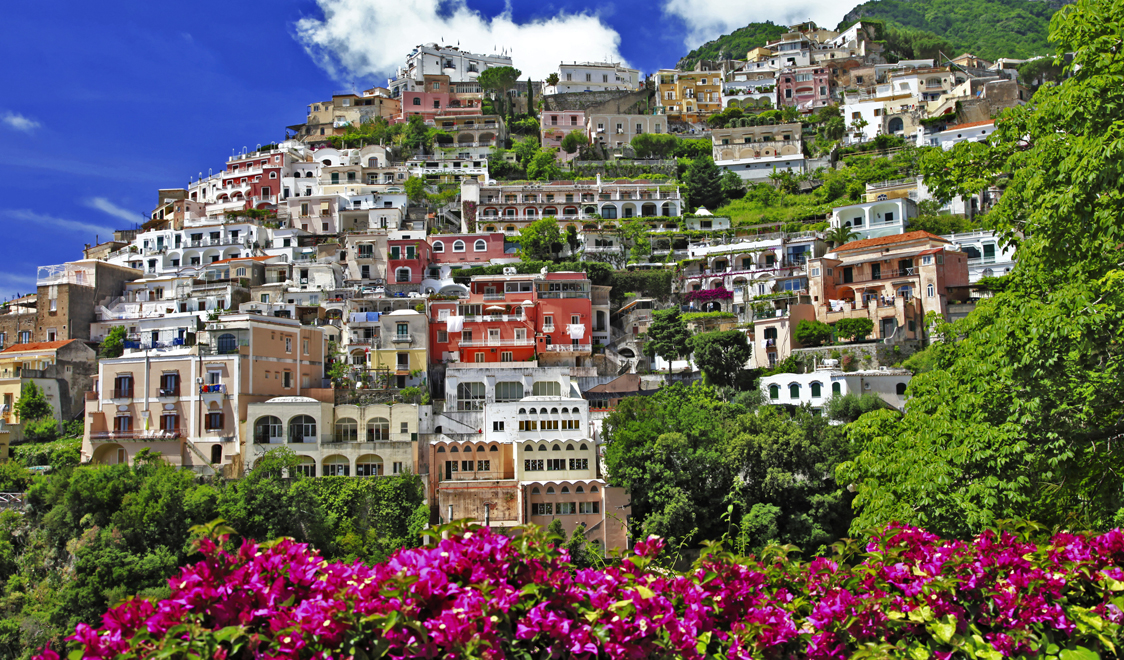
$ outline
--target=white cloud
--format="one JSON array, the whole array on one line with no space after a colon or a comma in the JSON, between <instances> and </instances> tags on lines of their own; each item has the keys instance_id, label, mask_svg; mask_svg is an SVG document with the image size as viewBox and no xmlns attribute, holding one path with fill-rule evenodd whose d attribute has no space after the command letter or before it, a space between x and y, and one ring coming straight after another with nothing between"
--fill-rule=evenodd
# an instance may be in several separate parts
<instances>
[{"instance_id":1,"label":"white cloud","mask_svg":"<svg viewBox=\"0 0 1124 660\"><path fill-rule=\"evenodd\" d=\"M144 222L145 218L139 213L130 211L121 207L102 197L96 197L91 199L85 200L84 204L88 207L102 211L107 214L121 219L130 223Z\"/></svg>"},{"instance_id":2,"label":"white cloud","mask_svg":"<svg viewBox=\"0 0 1124 660\"><path fill-rule=\"evenodd\" d=\"M24 295L31 293L35 293L36 289L37 277L33 274L6 272L0 272L0 300L8 300L14 298L17 293Z\"/></svg>"},{"instance_id":3,"label":"white cloud","mask_svg":"<svg viewBox=\"0 0 1124 660\"><path fill-rule=\"evenodd\" d=\"M19 114L8 111L4 113L0 120L12 129L30 134L36 129L40 127L40 123L36 121Z\"/></svg>"},{"instance_id":4,"label":"white cloud","mask_svg":"<svg viewBox=\"0 0 1124 660\"><path fill-rule=\"evenodd\" d=\"M692 49L706 42L745 26L752 22L772 21L779 25L791 25L811 19L822 27L833 29L853 5L830 0L796 0L784 3L750 3L731 0L667 0L664 4L664 13L681 19L686 27L683 40L685 45ZM730 53L730 57L745 57L744 53L736 54Z\"/></svg>"},{"instance_id":5,"label":"white cloud","mask_svg":"<svg viewBox=\"0 0 1124 660\"><path fill-rule=\"evenodd\" d=\"M522 24L515 23L509 10L493 18L489 18L469 8L464 0L398 0L317 0L325 17L301 19L296 25L296 37L312 58L335 79L345 81L355 78L378 78L379 85L405 62L406 56L418 44L431 42L455 44L470 52L489 54L506 48L513 60L513 65L527 75L539 81L558 68L560 61L623 60L619 52L621 36L593 14L563 14Z\"/></svg>"},{"instance_id":6,"label":"white cloud","mask_svg":"<svg viewBox=\"0 0 1124 660\"><path fill-rule=\"evenodd\" d=\"M98 234L105 236L111 236L114 230L110 228L91 223L66 219L39 213L25 209L2 209L0 214L28 224L28 230L34 225L47 225L75 233ZM9 230L17 228L9 226Z\"/></svg>"}]
</instances>

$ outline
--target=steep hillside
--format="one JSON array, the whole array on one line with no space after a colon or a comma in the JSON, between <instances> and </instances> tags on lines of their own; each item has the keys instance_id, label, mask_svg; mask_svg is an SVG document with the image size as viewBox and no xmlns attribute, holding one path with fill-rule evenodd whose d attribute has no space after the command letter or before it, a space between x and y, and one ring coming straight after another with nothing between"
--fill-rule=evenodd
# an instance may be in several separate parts
<instances>
[{"instance_id":1,"label":"steep hillside","mask_svg":"<svg viewBox=\"0 0 1124 660\"><path fill-rule=\"evenodd\" d=\"M844 29L860 19L875 19L885 24L885 38L889 52L901 58L936 57L940 51L951 58L967 51L989 60L1004 57L1022 58L1053 53L1047 41L1050 19L1057 10L1073 0L871 0L857 6L846 14L838 29ZM787 28L768 22L751 24L704 44L688 53L676 64L680 68L691 68L699 59L718 59L720 54L735 59L744 58L747 51L781 35Z\"/></svg>"},{"instance_id":2,"label":"steep hillside","mask_svg":"<svg viewBox=\"0 0 1124 660\"><path fill-rule=\"evenodd\" d=\"M720 59L720 55L732 59L744 59L748 51L754 48L764 46L767 41L776 39L785 32L786 28L768 21L761 23L752 23L729 34L721 36L691 51L678 62L676 66L681 69L691 69L698 60L711 60Z\"/></svg>"},{"instance_id":3,"label":"steep hillside","mask_svg":"<svg viewBox=\"0 0 1124 660\"><path fill-rule=\"evenodd\" d=\"M956 51L945 55L956 56L963 52L970 52L987 60L1002 57L1024 58L1036 55L1050 54L1053 50L1047 42L1050 20L1056 11L1071 0L927 0L923 2L907 0L872 0L856 7L845 16L839 27L844 28L863 18L879 19L886 22L889 33L896 27L929 33L947 41Z\"/></svg>"}]
</instances>

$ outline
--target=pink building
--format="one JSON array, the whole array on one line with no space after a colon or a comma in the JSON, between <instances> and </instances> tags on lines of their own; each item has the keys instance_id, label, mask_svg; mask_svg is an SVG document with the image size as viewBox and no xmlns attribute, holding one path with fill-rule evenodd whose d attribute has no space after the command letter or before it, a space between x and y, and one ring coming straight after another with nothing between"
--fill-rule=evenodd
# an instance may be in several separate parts
<instances>
[{"instance_id":1,"label":"pink building","mask_svg":"<svg viewBox=\"0 0 1124 660\"><path fill-rule=\"evenodd\" d=\"M804 112L829 105L831 101L830 91L830 69L820 66L793 67L777 75L777 81L778 107L796 107Z\"/></svg>"},{"instance_id":2,"label":"pink building","mask_svg":"<svg viewBox=\"0 0 1124 660\"><path fill-rule=\"evenodd\" d=\"M514 254L509 255L505 253L504 233L490 233L441 235L431 235L428 239L430 247L430 263L435 264L482 264L497 260L515 258Z\"/></svg>"},{"instance_id":3,"label":"pink building","mask_svg":"<svg viewBox=\"0 0 1124 660\"><path fill-rule=\"evenodd\" d=\"M586 134L585 117L584 111L557 111L555 112L543 112L540 117L541 129L541 140L543 148L558 148L561 152L561 143L564 137L571 132L576 131Z\"/></svg>"},{"instance_id":4,"label":"pink building","mask_svg":"<svg viewBox=\"0 0 1124 660\"><path fill-rule=\"evenodd\" d=\"M401 115L395 123L407 122L410 116L418 115L428 122L432 122L439 116L480 115L482 111L481 97L480 93L470 94L458 94L456 90L457 84L451 83L448 75L424 75L424 82L412 91L403 91L401 97Z\"/></svg>"}]
</instances>

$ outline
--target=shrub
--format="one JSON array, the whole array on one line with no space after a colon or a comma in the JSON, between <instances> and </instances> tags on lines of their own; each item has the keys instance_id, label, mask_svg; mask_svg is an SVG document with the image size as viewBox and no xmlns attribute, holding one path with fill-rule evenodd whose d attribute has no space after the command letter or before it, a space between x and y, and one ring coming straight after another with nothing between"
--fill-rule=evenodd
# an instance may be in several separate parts
<instances>
[{"instance_id":1,"label":"shrub","mask_svg":"<svg viewBox=\"0 0 1124 660\"><path fill-rule=\"evenodd\" d=\"M838 320L834 325L837 336L844 339L857 340L867 337L873 330L874 325L872 320L868 318L846 318Z\"/></svg>"},{"instance_id":2,"label":"shrub","mask_svg":"<svg viewBox=\"0 0 1124 660\"><path fill-rule=\"evenodd\" d=\"M830 325L819 321L805 319L800 321L795 330L795 339L804 347L815 347L820 346L830 341L832 337L832 329Z\"/></svg>"},{"instance_id":3,"label":"shrub","mask_svg":"<svg viewBox=\"0 0 1124 660\"><path fill-rule=\"evenodd\" d=\"M806 562L790 559L787 549L766 547L758 559L733 556L712 545L685 574L658 565L664 544L656 537L637 543L633 554L608 567L577 571L567 552L546 541L542 531L532 529L515 540L481 528L436 528L431 534L450 533L433 547L399 551L384 564L328 563L307 546L288 539L261 545L248 541L236 550L226 548L228 536L213 534L197 543L204 559L171 579L166 600L128 599L109 611L98 629L79 622L70 644L69 657L241 657L308 658L328 657L607 658L789 658L823 660L866 656L925 658L1014 656L1080 658L1112 653L1124 619L1118 595L1124 586L1124 533L1115 530L1099 536L1061 532L1040 545L1009 531L986 531L970 541L944 540L919 529L891 525L863 543L847 541L834 545L832 554ZM742 518L750 527L769 528L769 512L754 510ZM58 660L50 649L36 658Z\"/></svg>"}]
</instances>

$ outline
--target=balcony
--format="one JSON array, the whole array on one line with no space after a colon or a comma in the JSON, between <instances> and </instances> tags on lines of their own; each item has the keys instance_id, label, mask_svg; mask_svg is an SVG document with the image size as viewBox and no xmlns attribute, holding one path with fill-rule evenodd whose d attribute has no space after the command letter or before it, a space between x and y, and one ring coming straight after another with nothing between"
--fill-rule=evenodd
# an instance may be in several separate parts
<instances>
[{"instance_id":1,"label":"balcony","mask_svg":"<svg viewBox=\"0 0 1124 660\"><path fill-rule=\"evenodd\" d=\"M528 338L501 338L497 339L475 340L460 341L458 345L462 348L504 347L530 347L535 345L535 340Z\"/></svg>"},{"instance_id":2,"label":"balcony","mask_svg":"<svg viewBox=\"0 0 1124 660\"><path fill-rule=\"evenodd\" d=\"M115 387L112 391L112 399L133 399L133 390L132 385L128 387Z\"/></svg>"},{"instance_id":3,"label":"balcony","mask_svg":"<svg viewBox=\"0 0 1124 660\"><path fill-rule=\"evenodd\" d=\"M550 344L546 346L546 351L549 353L577 353L588 354L593 350L590 344L580 344L576 345L570 344Z\"/></svg>"},{"instance_id":4,"label":"balcony","mask_svg":"<svg viewBox=\"0 0 1124 660\"><path fill-rule=\"evenodd\" d=\"M91 433L90 438L92 442L110 442L129 441L152 442L161 442L175 440L182 437L179 429L168 430L146 431L142 430L114 431Z\"/></svg>"},{"instance_id":5,"label":"balcony","mask_svg":"<svg viewBox=\"0 0 1124 660\"><path fill-rule=\"evenodd\" d=\"M172 398L180 396L180 390L178 386L171 388L160 388L158 392L158 396L164 398Z\"/></svg>"},{"instance_id":6,"label":"balcony","mask_svg":"<svg viewBox=\"0 0 1124 660\"><path fill-rule=\"evenodd\" d=\"M413 339L412 335L408 333L397 333L387 336L391 341L397 343L411 343Z\"/></svg>"},{"instance_id":7,"label":"balcony","mask_svg":"<svg viewBox=\"0 0 1124 660\"><path fill-rule=\"evenodd\" d=\"M205 384L200 386L200 394L216 394L221 395L226 393L227 391L225 384L218 383L216 384Z\"/></svg>"}]
</instances>

